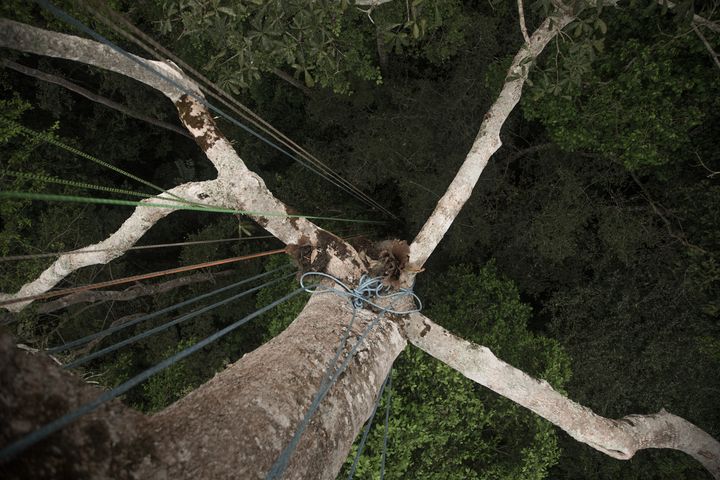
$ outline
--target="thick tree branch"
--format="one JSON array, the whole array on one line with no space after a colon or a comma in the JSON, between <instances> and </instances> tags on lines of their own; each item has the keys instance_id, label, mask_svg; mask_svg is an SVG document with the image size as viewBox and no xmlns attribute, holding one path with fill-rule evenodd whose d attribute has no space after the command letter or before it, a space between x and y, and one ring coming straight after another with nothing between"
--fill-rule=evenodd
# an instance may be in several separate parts
<instances>
[{"instance_id":1,"label":"thick tree branch","mask_svg":"<svg viewBox=\"0 0 720 480\"><path fill-rule=\"evenodd\" d=\"M716 478L720 479L720 443L695 425L663 410L653 415L629 415L619 420L607 419L574 402L555 390L545 381L535 379L499 359L487 348L459 338L420 314L414 314L404 321L404 331L409 342L474 381L534 412L562 429L574 438L614 458L624 460L630 459L639 450L650 448L667 448L683 451L699 461Z\"/></svg>"},{"instance_id":2,"label":"thick tree branch","mask_svg":"<svg viewBox=\"0 0 720 480\"><path fill-rule=\"evenodd\" d=\"M5 67L46 82L52 83L63 87L84 97L92 101L118 111L126 115L156 126L169 130L192 139L188 132L175 125L138 113L132 111L123 105L110 99L94 93L64 78L22 65L7 59L0 59L0 64Z\"/></svg>"},{"instance_id":3,"label":"thick tree branch","mask_svg":"<svg viewBox=\"0 0 720 480\"><path fill-rule=\"evenodd\" d=\"M292 436L319 388L354 310L345 298L328 293L313 295L304 309L288 328L272 340L228 367L199 388L161 412L147 418L115 402L78 420L0 467L9 478L55 478L60 470L69 478L217 478L262 479ZM383 317L370 332L342 375L328 393L306 429L282 479L336 479L355 438L372 411L377 393L392 364L407 344L396 323ZM0 447L20 437L97 396L100 392L51 364L44 355L33 355L18 350L9 336L0 331L0 376L4 389L0 399L0 423L8 427L0 431ZM357 313L344 353L348 352L377 314L361 308Z\"/></svg>"},{"instance_id":4,"label":"thick tree branch","mask_svg":"<svg viewBox=\"0 0 720 480\"><path fill-rule=\"evenodd\" d=\"M46 56L81 62L127 76L147 85L161 92L173 101L177 101L188 90L200 96L199 88L176 68L164 62L152 61L130 54L124 55L107 45L75 36L49 31L6 19L0 17L0 47ZM163 77L171 79L172 83L167 81ZM174 83L183 88L178 88Z\"/></svg>"},{"instance_id":5,"label":"thick tree branch","mask_svg":"<svg viewBox=\"0 0 720 480\"><path fill-rule=\"evenodd\" d=\"M260 177L249 170L228 141L220 132L206 107L199 99L204 99L198 87L175 67L162 62L148 60L129 54L125 55L103 44L73 36L41 29L5 19L0 19L0 27L3 31L0 41L0 46L31 53L76 61L126 75L158 90L172 100L179 111L180 119L218 171L218 187L226 189L224 205L234 204L237 209L260 212L272 212L278 216L250 215L253 219L286 244L297 243L303 235L314 244L321 229L305 219L289 219L283 215L288 213L288 208L271 194ZM159 77L158 73L170 78L183 89Z\"/></svg>"},{"instance_id":6,"label":"thick tree branch","mask_svg":"<svg viewBox=\"0 0 720 480\"><path fill-rule=\"evenodd\" d=\"M410 262L417 269L421 268L442 239L463 206L470 197L473 189L492 154L500 148L501 142L499 134L504 123L521 97L523 85L527 76L530 65L557 33L575 18L571 15L559 12L557 16L546 19L516 55L509 69L506 81L497 99L486 114L474 143L463 164L433 212L411 245Z\"/></svg>"}]
</instances>

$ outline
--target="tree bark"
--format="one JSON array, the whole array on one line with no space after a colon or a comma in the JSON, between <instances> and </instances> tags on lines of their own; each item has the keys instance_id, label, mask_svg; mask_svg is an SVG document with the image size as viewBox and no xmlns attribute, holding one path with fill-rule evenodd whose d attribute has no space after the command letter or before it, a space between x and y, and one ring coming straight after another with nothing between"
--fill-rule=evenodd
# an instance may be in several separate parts
<instances>
[{"instance_id":1,"label":"tree bark","mask_svg":"<svg viewBox=\"0 0 720 480\"><path fill-rule=\"evenodd\" d=\"M477 383L530 410L562 429L575 439L616 459L628 460L639 450L650 448L663 448L679 450L690 455L702 464L715 478L720 479L720 443L701 429L689 422L664 410L652 415L629 415L618 420L601 417L588 408L581 406L555 390L545 380L537 380L499 359L487 348L459 338L421 314L413 314L403 322L403 332L409 342Z\"/></svg>"},{"instance_id":2,"label":"tree bark","mask_svg":"<svg viewBox=\"0 0 720 480\"><path fill-rule=\"evenodd\" d=\"M328 293L314 295L294 322L280 335L227 368L187 396L156 415L148 417L133 412L116 402L100 411L83 417L70 427L51 436L3 467L5 471L19 477L54 477L49 473L65 469L69 477L76 477L82 472L109 478L130 474L138 478L264 478L273 463L292 436L314 397L352 314L352 309L347 299ZM371 413L377 393L391 366L406 344L396 323L386 318L381 318L318 409L291 459L283 479L335 479L356 436ZM0 421L12 428L0 437L0 447L96 396L97 390L64 373L42 356L19 351L5 335L0 344L2 358L0 378L14 380L5 384L13 395L1 395ZM359 310L344 350L349 351L366 326L378 316L367 310ZM36 412L49 401L41 397L49 384L60 392L53 396L60 406L41 415ZM97 434L107 438L106 442L93 441ZM13 366L24 361L21 370ZM122 469L117 463L119 456L122 460ZM103 429L101 435L93 430Z\"/></svg>"},{"instance_id":3,"label":"tree bark","mask_svg":"<svg viewBox=\"0 0 720 480\"><path fill-rule=\"evenodd\" d=\"M172 439L176 446L165 460L171 477L192 474L196 478L264 478L281 451L289 442L319 388L324 374L337 349L343 330L351 318L352 309L346 299L328 293L314 295L298 318L279 336L247 355L204 385L153 418L151 423L156 435ZM334 479L342 466L353 441L371 412L377 393L391 366L406 344L395 323L384 317L365 341L346 371L321 404L292 457L283 479ZM348 351L365 327L377 316L368 310L359 310L346 347Z\"/></svg>"},{"instance_id":4,"label":"tree bark","mask_svg":"<svg viewBox=\"0 0 720 480\"><path fill-rule=\"evenodd\" d=\"M130 470L142 456L152 454L154 447L147 437L147 418L116 400L85 416L48 439L29 448L23 455L7 463L0 463L0 476L5 479L114 478L130 478ZM0 331L0 381L2 388L0 395L0 446L4 446L48 423L98 396L101 390L84 382L81 378L62 369L44 354L33 354L17 348L9 334Z\"/></svg>"}]
</instances>

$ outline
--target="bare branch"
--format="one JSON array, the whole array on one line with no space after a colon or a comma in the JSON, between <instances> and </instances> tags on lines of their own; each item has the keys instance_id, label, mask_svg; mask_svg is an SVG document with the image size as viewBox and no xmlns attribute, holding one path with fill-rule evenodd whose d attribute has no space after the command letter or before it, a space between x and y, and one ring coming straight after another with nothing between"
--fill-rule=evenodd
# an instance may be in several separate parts
<instances>
[{"instance_id":1,"label":"bare branch","mask_svg":"<svg viewBox=\"0 0 720 480\"><path fill-rule=\"evenodd\" d=\"M643 195L651 207L653 211L662 221L665 226L669 236L677 240L688 248L706 254L709 253L704 249L688 241L684 234L679 234L675 232L671 223L656 204L644 184L642 184L634 172L630 171L630 176L643 193Z\"/></svg>"},{"instance_id":2,"label":"bare branch","mask_svg":"<svg viewBox=\"0 0 720 480\"><path fill-rule=\"evenodd\" d=\"M278 68L274 68L270 71L277 77L286 82L290 85L296 88L302 92L306 96L312 98L314 92L301 82L295 78L293 76Z\"/></svg>"},{"instance_id":3,"label":"bare branch","mask_svg":"<svg viewBox=\"0 0 720 480\"><path fill-rule=\"evenodd\" d=\"M520 29L526 44L530 44L530 39L528 33L525 21L524 9L523 0L517 0L517 5L519 17Z\"/></svg>"},{"instance_id":4,"label":"bare branch","mask_svg":"<svg viewBox=\"0 0 720 480\"><path fill-rule=\"evenodd\" d=\"M693 23L707 28L711 30L716 33L720 33L720 24L711 21L699 15L695 14L693 17ZM670 3L672 2L667 2Z\"/></svg>"},{"instance_id":5,"label":"bare branch","mask_svg":"<svg viewBox=\"0 0 720 480\"><path fill-rule=\"evenodd\" d=\"M383 4L386 3L393 1L394 0L355 0L355 5L358 6L365 6L369 7L374 8Z\"/></svg>"},{"instance_id":6,"label":"bare branch","mask_svg":"<svg viewBox=\"0 0 720 480\"><path fill-rule=\"evenodd\" d=\"M108 333L95 338L74 352L73 358L78 358L88 354L111 333ZM146 313L140 312L127 315L113 321L108 328L112 328L129 322L146 314Z\"/></svg>"},{"instance_id":7,"label":"bare branch","mask_svg":"<svg viewBox=\"0 0 720 480\"><path fill-rule=\"evenodd\" d=\"M118 302L123 301L131 301L141 297L160 294L188 285L204 282L211 282L217 279L233 274L237 270L226 270L218 272L196 273L160 283L152 284L137 284L122 290L115 291L111 290L97 291L91 290L75 293L43 304L37 307L36 313L47 314L76 304L106 301Z\"/></svg>"},{"instance_id":8,"label":"bare branch","mask_svg":"<svg viewBox=\"0 0 720 480\"><path fill-rule=\"evenodd\" d=\"M697 27L694 22L692 26L694 32L698 36L705 46L716 65L720 68L720 60L717 53L715 51L701 31Z\"/></svg>"},{"instance_id":9,"label":"bare branch","mask_svg":"<svg viewBox=\"0 0 720 480\"><path fill-rule=\"evenodd\" d=\"M698 160L700 165L708 172L707 178L712 178L720 174L720 171L716 171L712 170L706 166L699 154L696 152L694 152Z\"/></svg>"},{"instance_id":10,"label":"bare branch","mask_svg":"<svg viewBox=\"0 0 720 480\"><path fill-rule=\"evenodd\" d=\"M547 18L516 55L510 67L506 81L497 99L486 114L474 143L463 164L433 212L411 245L410 263L417 269L421 268L442 239L463 206L469 198L475 185L492 154L501 146L500 133L501 128L522 95L522 87L527 77L530 65L557 33L575 18L571 15L559 12L557 16Z\"/></svg>"},{"instance_id":11,"label":"bare branch","mask_svg":"<svg viewBox=\"0 0 720 480\"><path fill-rule=\"evenodd\" d=\"M537 380L497 358L488 348L469 342L450 333L421 314L414 314L404 321L404 331L409 342L474 381L534 412L562 429L575 439L592 447L614 458L624 460L630 459L639 450L650 448L665 448L679 450L690 455L701 463L716 479L720 479L720 443L698 427L679 417L662 410L655 415L630 415L618 420L605 418L574 402L555 390L545 380Z\"/></svg>"},{"instance_id":12,"label":"bare branch","mask_svg":"<svg viewBox=\"0 0 720 480\"><path fill-rule=\"evenodd\" d=\"M105 240L60 256L44 271L34 280L26 284L15 294L0 294L0 300L4 301L44 293L52 288L70 274L79 269L91 265L106 264L125 253L128 248L132 246L157 222L174 211L168 208L144 207L137 207L129 218L111 235ZM192 198L199 202L203 202L218 197L218 180L212 181L185 183L167 191L181 198ZM24 301L5 306L9 311L19 311L32 301ZM164 199L162 203L167 203L167 198L164 193L150 199L143 200L143 202L160 199ZM86 254L78 254L88 250Z\"/></svg>"},{"instance_id":13,"label":"bare branch","mask_svg":"<svg viewBox=\"0 0 720 480\"><path fill-rule=\"evenodd\" d=\"M58 76L54 75L22 65L7 59L0 59L0 64L6 67L43 81L59 85L84 97L94 102L101 104L118 111L126 115L174 132L189 138L193 138L186 131L175 125L138 113L132 111L123 105L110 99L94 93L76 84Z\"/></svg>"},{"instance_id":14,"label":"bare branch","mask_svg":"<svg viewBox=\"0 0 720 480\"><path fill-rule=\"evenodd\" d=\"M693 23L697 25L703 26L717 33L720 33L720 24L707 19L699 15L695 14L693 16ZM677 5L675 3L669 0L656 0L658 4L663 5L667 5L668 8L674 9Z\"/></svg>"}]
</instances>

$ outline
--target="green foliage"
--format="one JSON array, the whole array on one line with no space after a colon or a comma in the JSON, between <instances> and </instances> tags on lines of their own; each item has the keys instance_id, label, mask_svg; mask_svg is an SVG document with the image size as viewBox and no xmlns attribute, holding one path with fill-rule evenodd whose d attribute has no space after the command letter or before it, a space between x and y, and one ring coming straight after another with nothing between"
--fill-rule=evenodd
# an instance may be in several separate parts
<instances>
[{"instance_id":1,"label":"green foliage","mask_svg":"<svg viewBox=\"0 0 720 480\"><path fill-rule=\"evenodd\" d=\"M198 376L196 371L191 366L191 360L185 359L164 370L151 378L142 386L147 402L144 407L145 411L154 412L161 410L198 387L204 379ZM177 345L166 350L164 356L168 357L196 343L198 339L188 338L177 343Z\"/></svg>"},{"instance_id":2,"label":"green foliage","mask_svg":"<svg viewBox=\"0 0 720 480\"><path fill-rule=\"evenodd\" d=\"M379 81L379 70L373 66L363 38L356 29L351 28L359 15L344 2L308 2L293 0L272 0L241 3L236 2L165 0L159 14L162 33L175 35L179 39L189 38L195 53L199 54L201 49L212 52L202 68L214 71L222 87L237 93L259 80L261 73L289 67L300 81L311 87L317 84L340 93L349 92L351 78Z\"/></svg>"},{"instance_id":3,"label":"green foliage","mask_svg":"<svg viewBox=\"0 0 720 480\"><path fill-rule=\"evenodd\" d=\"M407 4L395 2L365 12L342 1L307 2L295 0L261 0L243 3L212 0L165 0L160 10L150 7L144 7L144 15L157 16L162 34L172 36L189 55L203 60L203 68L217 78L221 86L237 93L259 82L262 74L290 70L295 78L308 87L320 86L341 94L352 94L358 81L381 83L380 70L376 64L376 50L378 41L395 54L421 57L438 66L455 56L466 40L466 28L470 20L459 1L417 0Z\"/></svg>"},{"instance_id":4,"label":"green foliage","mask_svg":"<svg viewBox=\"0 0 720 480\"><path fill-rule=\"evenodd\" d=\"M13 177L11 181L9 175L4 175L4 170L11 170L26 169L32 158L33 154L43 143L40 139L27 135L19 126L22 116L32 109L31 105L22 99L17 94L8 100L0 100L0 145L6 153L2 178L4 189L13 190L38 191L42 189L43 183L34 179ZM15 216L20 217L18 227L21 228L28 225L29 219L19 215L21 209L29 205L30 201L13 201L0 204L0 214L9 218ZM57 130L58 126L56 123L51 129L43 133L53 138L53 130Z\"/></svg>"},{"instance_id":5,"label":"green foliage","mask_svg":"<svg viewBox=\"0 0 720 480\"><path fill-rule=\"evenodd\" d=\"M282 332L298 315L302 310L307 302L309 295L303 294L297 296L286 302L274 308L270 311L263 315L263 322L265 330L263 337L263 341L267 341L273 338ZM257 294L256 307L260 308L292 292L298 288L297 278L291 277L286 280L265 288ZM287 256L275 256L268 260L265 267L266 271L270 271L293 263ZM283 271L283 274L293 270L289 268Z\"/></svg>"},{"instance_id":6,"label":"green foliage","mask_svg":"<svg viewBox=\"0 0 720 480\"><path fill-rule=\"evenodd\" d=\"M715 80L716 74L707 68L701 44L694 35L682 34L667 43L658 33L646 34L638 30L637 11L607 14L613 35L599 38L594 34L599 29L605 35L607 28L599 17L579 21L567 28L580 39L556 41L556 54L547 58L544 69L533 75L533 89L523 101L523 110L527 118L541 121L556 144L569 151L584 150L601 154L624 165L630 170L667 164L694 144L693 132L712 111L718 111L720 88ZM607 49L603 49L601 41L607 43Z\"/></svg>"},{"instance_id":7,"label":"green foliage","mask_svg":"<svg viewBox=\"0 0 720 480\"><path fill-rule=\"evenodd\" d=\"M450 1L428 0L415 0L410 3L392 2L372 12L372 17L377 29L377 33L386 46L394 53L424 59L434 66L439 66L456 56L465 44L469 25L472 20L462 3L456 0Z\"/></svg>"},{"instance_id":8,"label":"green foliage","mask_svg":"<svg viewBox=\"0 0 720 480\"><path fill-rule=\"evenodd\" d=\"M92 225L92 220L79 218L78 211L93 209L66 205L52 205L48 207L36 204L28 200L4 200L0 205L0 217L3 227L0 233L0 255L24 253L36 253L40 250L60 251L67 249L74 232L62 228L76 224ZM15 94L8 99L0 99L0 146L3 150L3 161L0 173L0 189L12 191L39 192L47 191L47 183L32 177L21 177L2 174L7 170L27 172L39 175L51 174L63 171L53 160L63 156L36 137L25 134L17 125L23 123L33 110L29 102ZM46 267L49 261L43 259L1 265L0 290L12 290L18 288L28 278L34 277ZM42 133L54 138L59 127L56 123ZM58 193L67 193L70 187L59 187L54 189Z\"/></svg>"}]
</instances>

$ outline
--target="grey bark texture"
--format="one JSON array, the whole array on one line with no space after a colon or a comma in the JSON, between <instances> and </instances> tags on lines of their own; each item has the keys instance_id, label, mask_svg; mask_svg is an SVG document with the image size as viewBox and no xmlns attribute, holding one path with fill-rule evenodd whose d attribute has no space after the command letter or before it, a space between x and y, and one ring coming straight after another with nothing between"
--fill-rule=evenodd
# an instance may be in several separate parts
<instances>
[{"instance_id":1,"label":"grey bark texture","mask_svg":"<svg viewBox=\"0 0 720 480\"><path fill-rule=\"evenodd\" d=\"M4 478L93 478L262 479L291 438L319 388L324 374L333 357L353 311L346 299L327 293L314 295L301 313L283 333L228 367L190 394L154 416L145 416L115 401L88 415L33 447L0 468ZM391 366L406 344L396 323L385 316L371 331L339 380L332 388L306 430L282 479L334 479L343 464L352 443L372 410L377 393ZM0 424L5 426L0 434L0 447L64 414L99 395L99 389L64 371L44 355L28 353L15 347L9 334L0 336L0 377L4 391L0 398ZM367 310L359 310L343 353L349 351L364 329L378 315Z\"/></svg>"}]
</instances>

